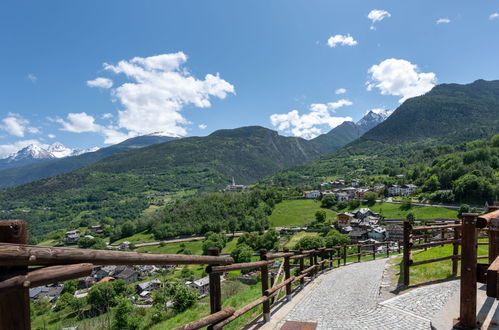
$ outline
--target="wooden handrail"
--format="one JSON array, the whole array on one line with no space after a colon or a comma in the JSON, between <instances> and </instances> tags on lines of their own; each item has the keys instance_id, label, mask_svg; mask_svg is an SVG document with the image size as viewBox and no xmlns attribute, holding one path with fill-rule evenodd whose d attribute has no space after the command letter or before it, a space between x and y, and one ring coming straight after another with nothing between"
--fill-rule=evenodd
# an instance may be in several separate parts
<instances>
[{"instance_id":1,"label":"wooden handrail","mask_svg":"<svg viewBox=\"0 0 499 330\"><path fill-rule=\"evenodd\" d=\"M116 251L65 248L55 247L47 247L17 244L0 243L0 265L5 266L48 265L58 265L80 263L92 263L95 265L167 265L210 264L221 265L231 264L235 261L229 256L202 256L170 254L159 254Z\"/></svg>"},{"instance_id":2,"label":"wooden handrail","mask_svg":"<svg viewBox=\"0 0 499 330\"><path fill-rule=\"evenodd\" d=\"M191 322L182 326L174 328L174 330L195 330L200 329L225 319L229 317L235 313L235 309L233 307L229 307L225 309L218 312L197 320Z\"/></svg>"},{"instance_id":3,"label":"wooden handrail","mask_svg":"<svg viewBox=\"0 0 499 330\"><path fill-rule=\"evenodd\" d=\"M491 212L478 216L476 222L476 227L479 228L484 228L488 226L492 223L493 220L498 219L499 221L499 209L496 209Z\"/></svg>"},{"instance_id":4,"label":"wooden handrail","mask_svg":"<svg viewBox=\"0 0 499 330\"><path fill-rule=\"evenodd\" d=\"M210 269L212 273L221 273L229 271L240 270L256 268L258 268L264 265L268 265L273 264L273 263L272 259L268 261L260 261L244 263L237 263L229 265L219 266L212 266Z\"/></svg>"},{"instance_id":5,"label":"wooden handrail","mask_svg":"<svg viewBox=\"0 0 499 330\"><path fill-rule=\"evenodd\" d=\"M0 292L3 292L15 289L31 288L57 282L61 282L82 277L89 276L94 268L94 265L89 263L84 263L82 264L77 264L61 266L52 266L40 268L31 271L24 275L20 274L6 279L0 282Z\"/></svg>"}]
</instances>

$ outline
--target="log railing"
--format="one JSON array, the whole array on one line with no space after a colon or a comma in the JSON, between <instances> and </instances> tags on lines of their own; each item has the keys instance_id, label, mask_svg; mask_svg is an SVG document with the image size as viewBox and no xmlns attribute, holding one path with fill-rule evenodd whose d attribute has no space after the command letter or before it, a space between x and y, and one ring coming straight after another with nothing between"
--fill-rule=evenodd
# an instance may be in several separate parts
<instances>
[{"instance_id":1,"label":"log railing","mask_svg":"<svg viewBox=\"0 0 499 330\"><path fill-rule=\"evenodd\" d=\"M410 283L410 268L416 266L447 260L452 260L452 275L456 277L458 270L458 262L461 257L459 254L460 235L461 221L453 219L440 219L440 222L435 222L430 225L414 226L407 220L403 220L403 259L402 263L403 283L407 287ZM452 255L431 259L414 262L412 252L416 250L426 249L431 247L444 246L449 244L453 245ZM432 237L440 235L440 238L436 239Z\"/></svg>"},{"instance_id":2,"label":"log railing","mask_svg":"<svg viewBox=\"0 0 499 330\"><path fill-rule=\"evenodd\" d=\"M25 222L20 220L8 221L0 221L0 329L30 329L30 318L28 288L89 276L96 265L207 265L210 289L210 315L189 323L176 329L199 329L205 327L209 329L220 329L246 313L261 305L264 322L269 321L272 304L282 299L291 300L293 292L314 280L319 273L335 267L339 267L342 260L344 265L354 257L359 263L362 256L369 255L376 260L377 246L386 245L386 257L389 257L391 242L337 246L319 249L275 252L269 253L265 250L260 251L260 261L237 263L229 256L221 256L218 248L210 248L208 256L145 253L36 246L27 245L27 227ZM230 306L222 310L222 291L221 287L222 277L225 272L252 269L259 271L261 275L261 286L262 296L238 310ZM270 270L277 258L283 260L276 275L271 278ZM290 275L296 267L295 276Z\"/></svg>"}]
</instances>

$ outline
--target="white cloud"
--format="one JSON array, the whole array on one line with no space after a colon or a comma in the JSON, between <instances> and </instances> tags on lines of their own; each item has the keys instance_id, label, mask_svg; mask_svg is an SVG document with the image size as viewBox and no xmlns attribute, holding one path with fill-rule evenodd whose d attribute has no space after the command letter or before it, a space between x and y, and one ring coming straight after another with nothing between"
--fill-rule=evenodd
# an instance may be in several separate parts
<instances>
[{"instance_id":1,"label":"white cloud","mask_svg":"<svg viewBox=\"0 0 499 330\"><path fill-rule=\"evenodd\" d=\"M28 74L27 74L26 78L31 81L34 82L36 82L38 78L34 75L30 73Z\"/></svg>"},{"instance_id":2,"label":"white cloud","mask_svg":"<svg viewBox=\"0 0 499 330\"><path fill-rule=\"evenodd\" d=\"M40 133L37 128L29 126L29 121L18 114L13 113L9 113L7 117L1 120L0 129L2 129L11 135L18 137L24 137L26 131L32 134Z\"/></svg>"},{"instance_id":3,"label":"white cloud","mask_svg":"<svg viewBox=\"0 0 499 330\"><path fill-rule=\"evenodd\" d=\"M375 108L373 109L368 110L363 114L365 115L369 113L370 112L372 112L376 114L379 114L388 116L392 114L393 112L393 110L390 110L382 108Z\"/></svg>"},{"instance_id":4,"label":"white cloud","mask_svg":"<svg viewBox=\"0 0 499 330\"><path fill-rule=\"evenodd\" d=\"M97 78L93 80L89 80L86 82L87 86L91 87L95 87L108 89L112 87L113 86L113 82L111 79L100 77Z\"/></svg>"},{"instance_id":5,"label":"white cloud","mask_svg":"<svg viewBox=\"0 0 499 330\"><path fill-rule=\"evenodd\" d=\"M98 132L101 130L101 126L95 123L95 120L93 116L89 115L84 112L80 113L69 113L67 116L67 121L58 117L54 120L62 125L61 130L67 131L75 133L92 132Z\"/></svg>"},{"instance_id":6,"label":"white cloud","mask_svg":"<svg viewBox=\"0 0 499 330\"><path fill-rule=\"evenodd\" d=\"M435 73L431 72L425 73L420 71L417 65L413 64L406 60L390 58L383 61L377 65L374 65L369 69L370 79L367 83L367 89L371 90L376 87L380 90L381 94L386 95L402 96L399 100L400 103L411 97L422 95L432 89L437 80Z\"/></svg>"},{"instance_id":7,"label":"white cloud","mask_svg":"<svg viewBox=\"0 0 499 330\"><path fill-rule=\"evenodd\" d=\"M312 104L309 109L308 113L300 115L299 110L293 110L284 114L274 114L270 116L271 124L279 130L297 136L308 139L313 138L323 133L322 128L326 126L330 129L335 127L346 121L351 121L352 117L337 117L331 116L332 112L341 107L350 105L353 103L348 100L343 99L336 102L331 102L323 104Z\"/></svg>"},{"instance_id":8,"label":"white cloud","mask_svg":"<svg viewBox=\"0 0 499 330\"><path fill-rule=\"evenodd\" d=\"M115 65L105 63L103 68L116 74L124 74L130 81L123 84L112 90L112 95L122 104L123 108L118 114L118 128L128 130L127 134L136 135L159 131L167 133L173 136L183 136L187 134L185 126L189 121L180 114L181 110L186 106L190 105L201 108L211 107L210 97L223 99L230 93L235 94L234 86L220 78L219 74L208 74L202 79L198 79L182 66L187 60L187 56L182 52L141 58L143 57L136 57L130 60L123 60Z\"/></svg>"},{"instance_id":9,"label":"white cloud","mask_svg":"<svg viewBox=\"0 0 499 330\"><path fill-rule=\"evenodd\" d=\"M328 39L327 43L329 47L336 47L336 45L340 45L353 46L357 45L358 43L353 37L349 35L350 34L346 35L336 34L338 35L332 36Z\"/></svg>"},{"instance_id":10,"label":"white cloud","mask_svg":"<svg viewBox=\"0 0 499 330\"><path fill-rule=\"evenodd\" d=\"M199 128L204 130L205 129L207 128L207 125L203 124L198 125Z\"/></svg>"},{"instance_id":11,"label":"white cloud","mask_svg":"<svg viewBox=\"0 0 499 330\"><path fill-rule=\"evenodd\" d=\"M335 93L336 94L344 94L348 91L344 88L340 88L336 90Z\"/></svg>"},{"instance_id":12,"label":"white cloud","mask_svg":"<svg viewBox=\"0 0 499 330\"><path fill-rule=\"evenodd\" d=\"M391 17L391 15L388 11L375 9L370 11L367 17L371 20L373 24L377 22L382 21L383 19Z\"/></svg>"},{"instance_id":13,"label":"white cloud","mask_svg":"<svg viewBox=\"0 0 499 330\"><path fill-rule=\"evenodd\" d=\"M489 17L489 20L493 20L499 18L499 12L494 12L496 13L492 13Z\"/></svg>"},{"instance_id":14,"label":"white cloud","mask_svg":"<svg viewBox=\"0 0 499 330\"><path fill-rule=\"evenodd\" d=\"M452 21L448 18L439 18L436 22L436 24L444 24L449 23Z\"/></svg>"},{"instance_id":15,"label":"white cloud","mask_svg":"<svg viewBox=\"0 0 499 330\"><path fill-rule=\"evenodd\" d=\"M53 134L48 134L47 136L52 139L56 138L57 137Z\"/></svg>"},{"instance_id":16,"label":"white cloud","mask_svg":"<svg viewBox=\"0 0 499 330\"><path fill-rule=\"evenodd\" d=\"M23 140L17 141L11 144L6 144L0 145L0 159L5 158L12 154L29 145L32 144L38 145L42 147L46 148L49 146L39 142L38 140L34 139L31 139L27 140Z\"/></svg>"},{"instance_id":17,"label":"white cloud","mask_svg":"<svg viewBox=\"0 0 499 330\"><path fill-rule=\"evenodd\" d=\"M100 117L103 119L109 119L113 117L114 116L110 113L105 113Z\"/></svg>"}]
</instances>

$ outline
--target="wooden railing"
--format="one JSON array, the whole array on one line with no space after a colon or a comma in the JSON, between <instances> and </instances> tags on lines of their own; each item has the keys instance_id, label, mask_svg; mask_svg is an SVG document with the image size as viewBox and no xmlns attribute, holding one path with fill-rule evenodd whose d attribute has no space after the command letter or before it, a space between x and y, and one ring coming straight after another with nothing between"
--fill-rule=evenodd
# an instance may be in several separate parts
<instances>
[{"instance_id":1,"label":"wooden railing","mask_svg":"<svg viewBox=\"0 0 499 330\"><path fill-rule=\"evenodd\" d=\"M407 287L410 283L410 268L416 266L447 260L452 260L452 272L453 276L457 276L458 266L458 260L460 259L459 250L461 221L452 219L440 219L440 222L435 222L430 225L412 226L408 220L403 220L403 231L404 235L403 244L403 284ZM412 251L423 249L425 250L431 247L444 246L452 243L453 247L452 255L431 259L414 262L413 258ZM433 239L436 233L440 235L440 239ZM450 233L451 239L446 238Z\"/></svg>"},{"instance_id":2,"label":"wooden railing","mask_svg":"<svg viewBox=\"0 0 499 330\"><path fill-rule=\"evenodd\" d=\"M308 250L283 251L270 253L265 250L260 251L260 261L236 264L230 256L221 256L218 248L209 248L209 256L139 253L133 252L93 250L71 248L45 247L27 245L27 226L23 220L0 221L0 329L30 329L30 303L28 293L29 288L57 282L89 276L96 265L208 265L207 270L210 288L210 315L176 329L198 329L208 326L209 329L221 329L244 314L262 305L263 321L269 321L271 308L277 301L284 299L290 300L294 291L311 281L322 271L336 267L347 264L348 259L354 257L360 262L362 256L369 255L376 259L377 246L386 245L386 257L389 257L391 242L362 245L358 244ZM255 269L260 271L262 296L238 310L232 307L222 308L221 277L226 271ZM269 268L276 259L283 259L281 265L275 275L270 277ZM291 276L293 268L298 268L297 275ZM279 295L283 290L285 295Z\"/></svg>"},{"instance_id":3,"label":"wooden railing","mask_svg":"<svg viewBox=\"0 0 499 330\"><path fill-rule=\"evenodd\" d=\"M481 215L470 213L463 214L462 229L461 228L462 235L461 250L462 248L461 269L460 313L458 321L461 328L466 328L473 329L477 327L477 282L486 284L487 288L487 296L499 299L499 285L498 281L499 261L499 206L489 207L487 214ZM482 264L478 263L477 249L478 243L478 235L479 229L488 233L488 264Z\"/></svg>"}]
</instances>

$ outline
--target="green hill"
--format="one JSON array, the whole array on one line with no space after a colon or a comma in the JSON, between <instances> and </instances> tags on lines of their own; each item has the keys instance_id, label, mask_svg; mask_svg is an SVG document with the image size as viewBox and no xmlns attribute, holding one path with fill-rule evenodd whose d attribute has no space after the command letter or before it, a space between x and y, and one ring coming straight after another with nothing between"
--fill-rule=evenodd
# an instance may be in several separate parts
<instances>
[{"instance_id":1,"label":"green hill","mask_svg":"<svg viewBox=\"0 0 499 330\"><path fill-rule=\"evenodd\" d=\"M327 147L327 143L322 143L320 147L313 141L308 141L300 138L280 136L277 132L261 127L254 126L228 130L221 130L205 137L191 137L116 153L91 163L76 171L43 179L16 187L0 190L0 218L21 218L30 220L32 233L40 234L64 227L69 223L90 220L94 221L108 217L122 222L135 219L152 204L161 205L174 193L187 190L202 191L214 191L223 188L235 178L237 183L249 184L274 173L316 159L325 150L336 150L336 146Z\"/></svg>"}]
</instances>

